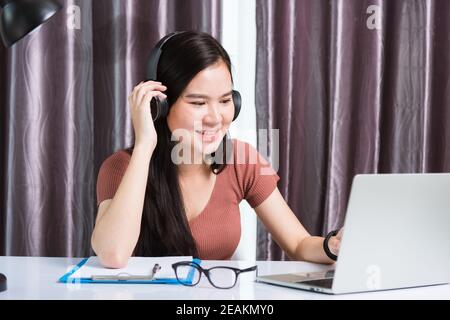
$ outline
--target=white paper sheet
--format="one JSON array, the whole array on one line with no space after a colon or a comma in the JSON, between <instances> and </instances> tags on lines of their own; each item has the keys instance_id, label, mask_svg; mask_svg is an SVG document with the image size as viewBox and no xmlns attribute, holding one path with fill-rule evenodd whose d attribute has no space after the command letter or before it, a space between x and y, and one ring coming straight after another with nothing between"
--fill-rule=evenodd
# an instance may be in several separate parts
<instances>
[{"instance_id":1,"label":"white paper sheet","mask_svg":"<svg viewBox=\"0 0 450 320\"><path fill-rule=\"evenodd\" d=\"M173 263L184 261L192 261L193 257L189 256L161 257L131 257L128 262L128 264L125 268L117 269L111 269L105 268L101 265L98 257L93 256L79 269L68 278L90 278L95 275L117 275L123 273L127 273L131 275L142 276L150 276L153 268L157 262L162 268L155 274L155 279L170 278L176 279L175 273L172 267ZM179 276L185 278L187 275L187 268L183 268L184 274L179 274Z\"/></svg>"}]
</instances>

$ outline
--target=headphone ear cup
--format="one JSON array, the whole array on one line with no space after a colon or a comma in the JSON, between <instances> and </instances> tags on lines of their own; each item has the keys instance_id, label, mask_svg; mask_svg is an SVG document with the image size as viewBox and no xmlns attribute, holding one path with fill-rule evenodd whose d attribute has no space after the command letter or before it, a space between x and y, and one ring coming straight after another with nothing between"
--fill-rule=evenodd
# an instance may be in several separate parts
<instances>
[{"instance_id":1,"label":"headphone ear cup","mask_svg":"<svg viewBox=\"0 0 450 320\"><path fill-rule=\"evenodd\" d=\"M240 112L241 108L241 96L239 92L235 90L233 90L232 93L233 102L235 107L234 118L233 116L233 121L237 118Z\"/></svg>"},{"instance_id":2,"label":"headphone ear cup","mask_svg":"<svg viewBox=\"0 0 450 320\"><path fill-rule=\"evenodd\" d=\"M150 105L150 109L153 121L155 121L161 118L163 118L167 116L169 108L167 99L160 99L157 97L155 97L151 100Z\"/></svg>"}]
</instances>

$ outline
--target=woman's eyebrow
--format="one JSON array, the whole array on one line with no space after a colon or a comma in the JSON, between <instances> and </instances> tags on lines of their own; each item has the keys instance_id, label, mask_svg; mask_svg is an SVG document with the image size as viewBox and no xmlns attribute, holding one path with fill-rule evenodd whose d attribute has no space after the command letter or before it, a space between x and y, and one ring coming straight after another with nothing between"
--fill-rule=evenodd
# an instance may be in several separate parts
<instances>
[{"instance_id":1,"label":"woman's eyebrow","mask_svg":"<svg viewBox=\"0 0 450 320\"><path fill-rule=\"evenodd\" d=\"M185 95L185 98L202 98L209 99L210 97L206 95L193 93L191 94L189 94ZM222 95L221 98L223 98L224 97L232 94L232 90Z\"/></svg>"}]
</instances>

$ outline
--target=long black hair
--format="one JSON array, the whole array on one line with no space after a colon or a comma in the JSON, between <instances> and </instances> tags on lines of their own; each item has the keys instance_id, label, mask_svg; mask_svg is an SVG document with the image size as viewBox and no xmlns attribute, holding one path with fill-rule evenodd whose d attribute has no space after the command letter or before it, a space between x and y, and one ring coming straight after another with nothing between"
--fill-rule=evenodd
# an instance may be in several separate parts
<instances>
[{"instance_id":1,"label":"long black hair","mask_svg":"<svg viewBox=\"0 0 450 320\"><path fill-rule=\"evenodd\" d=\"M166 118L161 118L154 123L157 134L157 144L150 162L141 223L140 235L134 252L135 256L165 256L186 255L198 257L196 244L189 227L178 178L178 169L171 159L171 152L176 142L171 141L171 133L168 127ZM157 79L167 87L166 94L170 107L174 104L192 79L202 70L222 60L227 66L231 74L231 64L229 56L219 42L207 33L189 31L175 35L165 43L157 68ZM221 161L214 161L211 166L211 172L218 174L223 170L229 153L230 143L227 134L223 139L216 154L212 154L213 159L217 159L219 153ZM134 146L126 150L130 155L133 151Z\"/></svg>"}]
</instances>

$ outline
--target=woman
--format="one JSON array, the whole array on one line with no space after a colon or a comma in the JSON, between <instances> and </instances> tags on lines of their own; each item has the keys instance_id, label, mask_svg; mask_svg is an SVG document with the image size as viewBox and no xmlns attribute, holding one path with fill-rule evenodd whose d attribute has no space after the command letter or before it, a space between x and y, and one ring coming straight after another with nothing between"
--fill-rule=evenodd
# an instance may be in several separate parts
<instances>
[{"instance_id":1,"label":"woman","mask_svg":"<svg viewBox=\"0 0 450 320\"><path fill-rule=\"evenodd\" d=\"M232 92L233 84L229 56L220 44L208 34L195 32L182 32L172 36L164 43L161 55L157 63L157 81L142 82L135 87L128 99L135 136L135 143L132 148L115 153L105 160L100 169L97 185L98 212L92 238L92 247L104 266L112 268L123 268L131 255L144 256L187 255L211 260L230 259L240 240L240 226L239 203L243 198L248 201L275 240L291 259L323 263L333 263L333 254L338 255L341 233L328 238L328 245L324 245L324 238L310 236L287 205L277 187L278 176L252 146L240 141L228 139L227 131L236 113ZM152 99L167 99L169 107L168 115L153 122L149 108Z\"/></svg>"}]
</instances>

